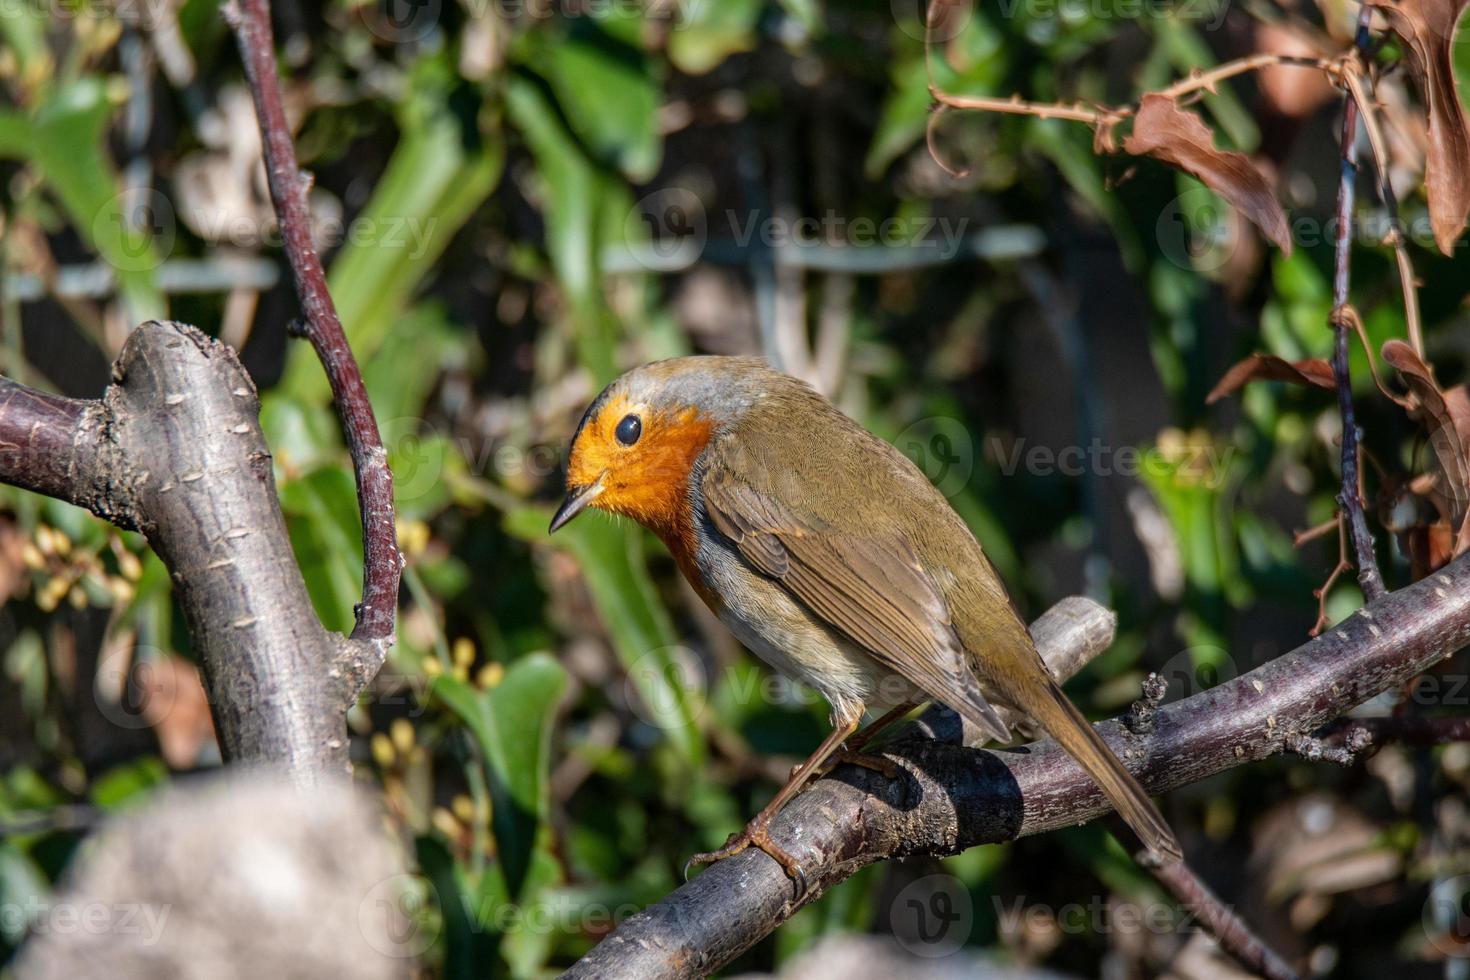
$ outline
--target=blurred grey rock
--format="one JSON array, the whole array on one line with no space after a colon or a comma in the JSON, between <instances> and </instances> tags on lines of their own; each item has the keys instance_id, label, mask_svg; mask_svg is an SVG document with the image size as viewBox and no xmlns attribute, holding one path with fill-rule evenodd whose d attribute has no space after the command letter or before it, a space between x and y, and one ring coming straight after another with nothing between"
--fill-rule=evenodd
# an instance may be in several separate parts
<instances>
[{"instance_id":1,"label":"blurred grey rock","mask_svg":"<svg viewBox=\"0 0 1470 980\"><path fill-rule=\"evenodd\" d=\"M238 772L166 791L143 808L112 820L78 853L57 895L37 897L28 909L32 935L22 947L14 975L21 980L70 980L104 976L114 980L257 980L316 980L337 975L369 980L407 977L429 939L404 912L412 908L413 885L374 805L345 782L301 790L276 774Z\"/></svg>"}]
</instances>

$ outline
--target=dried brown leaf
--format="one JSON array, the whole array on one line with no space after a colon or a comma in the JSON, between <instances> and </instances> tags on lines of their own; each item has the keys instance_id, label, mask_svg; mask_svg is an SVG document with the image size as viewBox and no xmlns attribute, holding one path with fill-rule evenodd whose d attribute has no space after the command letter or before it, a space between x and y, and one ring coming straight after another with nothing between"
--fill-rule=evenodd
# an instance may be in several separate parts
<instances>
[{"instance_id":1,"label":"dried brown leaf","mask_svg":"<svg viewBox=\"0 0 1470 980\"><path fill-rule=\"evenodd\" d=\"M1456 532L1455 555L1470 547L1470 521L1465 520L1470 502L1470 394L1463 385L1446 391L1440 387L1429 365L1405 342L1390 339L1382 349L1382 358L1399 372L1409 390L1415 412L1425 424L1438 470L1428 496Z\"/></svg>"},{"instance_id":2,"label":"dried brown leaf","mask_svg":"<svg viewBox=\"0 0 1470 980\"><path fill-rule=\"evenodd\" d=\"M1171 99L1156 93L1144 95L1130 135L1124 140L1123 149L1130 154L1152 157L1174 166L1196 177L1259 227L1264 235L1286 254L1291 253L1291 240L1287 218L1269 178L1244 154L1216 149L1211 131L1197 115L1182 109Z\"/></svg>"},{"instance_id":3,"label":"dried brown leaf","mask_svg":"<svg viewBox=\"0 0 1470 980\"><path fill-rule=\"evenodd\" d=\"M1206 403L1211 404L1239 390L1252 381L1265 380L1283 381L1333 390L1335 383L1331 365L1325 360L1316 358L1291 361L1269 354L1253 354L1232 366L1222 377L1206 398Z\"/></svg>"},{"instance_id":4,"label":"dried brown leaf","mask_svg":"<svg viewBox=\"0 0 1470 980\"><path fill-rule=\"evenodd\" d=\"M1458 94L1452 64L1452 48L1456 27L1468 0L1368 0L1369 4L1383 13L1392 29L1406 42L1409 66L1427 106L1429 142L1425 170L1425 181L1431 224L1438 247L1446 255L1450 254L1470 215L1470 132Z\"/></svg>"}]
</instances>

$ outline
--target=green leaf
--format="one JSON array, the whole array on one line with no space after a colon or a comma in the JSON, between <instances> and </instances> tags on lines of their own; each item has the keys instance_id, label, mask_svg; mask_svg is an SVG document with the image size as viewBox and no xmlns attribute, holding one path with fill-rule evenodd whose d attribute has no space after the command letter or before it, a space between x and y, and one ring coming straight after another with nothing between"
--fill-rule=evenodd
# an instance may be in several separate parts
<instances>
[{"instance_id":1,"label":"green leaf","mask_svg":"<svg viewBox=\"0 0 1470 980\"><path fill-rule=\"evenodd\" d=\"M362 573L361 528L354 477L345 467L329 466L288 482L281 488L281 499L293 548L318 616L327 629L344 633L350 631L353 623L353 608L361 594Z\"/></svg>"},{"instance_id":2,"label":"green leaf","mask_svg":"<svg viewBox=\"0 0 1470 980\"><path fill-rule=\"evenodd\" d=\"M544 209L547 226L547 248L557 277L570 299L572 325L581 361L600 382L610 380L616 373L614 322L607 313L601 295L599 258L601 234L611 190L607 177L590 162L560 122L556 112L539 87L524 77L514 76L507 81L507 113L529 145L537 163L537 172L544 184Z\"/></svg>"},{"instance_id":3,"label":"green leaf","mask_svg":"<svg viewBox=\"0 0 1470 980\"><path fill-rule=\"evenodd\" d=\"M168 771L163 762L155 756L147 756L136 761L124 764L110 770L92 782L89 794L93 804L105 810L115 810L125 805L147 799L151 792L168 781Z\"/></svg>"},{"instance_id":4,"label":"green leaf","mask_svg":"<svg viewBox=\"0 0 1470 980\"><path fill-rule=\"evenodd\" d=\"M510 664L499 684L485 691L446 674L435 678L429 694L464 723L478 745L492 797L492 826L509 901L520 901L533 863L532 855L540 828L547 818L549 806L548 785L551 733L555 707L566 684L566 673L559 663L545 653L530 654Z\"/></svg>"},{"instance_id":5,"label":"green leaf","mask_svg":"<svg viewBox=\"0 0 1470 980\"><path fill-rule=\"evenodd\" d=\"M702 691L689 691L684 681L684 665L678 660L677 635L648 573L643 552L644 532L630 525L617 523L594 514L585 517L549 538L546 531L550 510L528 507L506 515L507 532L525 539L568 549L578 560L596 607L621 662L649 714L690 766L696 766L703 760L704 748L700 721L704 707Z\"/></svg>"},{"instance_id":6,"label":"green leaf","mask_svg":"<svg viewBox=\"0 0 1470 980\"><path fill-rule=\"evenodd\" d=\"M651 59L635 46L615 40L594 22L581 17L573 22L567 37L539 45L529 63L547 78L576 136L597 156L623 172L631 181L646 182L657 172L662 153L662 140L657 128L657 110L662 94Z\"/></svg>"},{"instance_id":7,"label":"green leaf","mask_svg":"<svg viewBox=\"0 0 1470 980\"><path fill-rule=\"evenodd\" d=\"M156 229L143 229L124 211L125 196L104 147L104 130L112 112L101 77L88 76L50 92L30 122L28 155L67 212L75 229L116 273L120 291L129 305L129 315L135 322L167 315L166 303L154 280L161 261L149 230L156 230L171 242L173 216L150 211L142 216L159 225ZM13 118L0 129L0 153L21 134ZM145 193L146 203L162 199Z\"/></svg>"},{"instance_id":8,"label":"green leaf","mask_svg":"<svg viewBox=\"0 0 1470 980\"><path fill-rule=\"evenodd\" d=\"M752 50L756 47L756 28L763 5L757 0L694 0L682 5L680 21L669 35L667 50L670 61L680 70L688 74L697 75L711 71L731 55Z\"/></svg>"}]
</instances>

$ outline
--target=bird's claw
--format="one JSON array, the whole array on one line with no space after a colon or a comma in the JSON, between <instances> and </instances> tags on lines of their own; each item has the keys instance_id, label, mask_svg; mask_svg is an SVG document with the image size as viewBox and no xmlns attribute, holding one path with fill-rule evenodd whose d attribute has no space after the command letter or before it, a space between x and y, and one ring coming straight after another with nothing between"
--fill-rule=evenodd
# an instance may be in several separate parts
<instances>
[{"instance_id":1,"label":"bird's claw","mask_svg":"<svg viewBox=\"0 0 1470 980\"><path fill-rule=\"evenodd\" d=\"M770 837L766 825L754 821L743 830L731 835L724 846L714 851L694 854L684 864L684 877L687 882L692 866L712 863L735 855L753 846L762 851L778 863L784 871L796 884L798 899L807 892L809 883L806 872L799 861Z\"/></svg>"}]
</instances>

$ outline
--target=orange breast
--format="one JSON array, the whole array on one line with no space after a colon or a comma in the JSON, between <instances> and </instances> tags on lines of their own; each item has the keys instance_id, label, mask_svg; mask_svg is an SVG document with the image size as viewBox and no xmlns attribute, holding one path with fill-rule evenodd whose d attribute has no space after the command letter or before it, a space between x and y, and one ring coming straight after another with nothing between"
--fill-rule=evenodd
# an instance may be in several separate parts
<instances>
[{"instance_id":1,"label":"orange breast","mask_svg":"<svg viewBox=\"0 0 1470 980\"><path fill-rule=\"evenodd\" d=\"M675 519L667 526L654 529L675 560L682 574L710 609L718 614L724 606L722 598L706 583L696 561L698 542L694 526L692 509L687 505L678 508Z\"/></svg>"}]
</instances>

